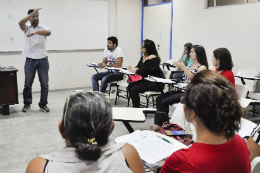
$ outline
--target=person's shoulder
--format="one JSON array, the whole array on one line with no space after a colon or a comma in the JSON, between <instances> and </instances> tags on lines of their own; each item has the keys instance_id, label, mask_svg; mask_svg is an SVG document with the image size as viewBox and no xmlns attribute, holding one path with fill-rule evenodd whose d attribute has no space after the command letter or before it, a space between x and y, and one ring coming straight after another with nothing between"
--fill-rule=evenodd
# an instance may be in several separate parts
<instances>
[{"instance_id":1,"label":"person's shoulder","mask_svg":"<svg viewBox=\"0 0 260 173\"><path fill-rule=\"evenodd\" d=\"M193 149L189 148L187 149L182 149L175 152L169 157L171 161L172 160L177 160L175 161L186 163L191 155L191 150Z\"/></svg>"},{"instance_id":2,"label":"person's shoulder","mask_svg":"<svg viewBox=\"0 0 260 173\"><path fill-rule=\"evenodd\" d=\"M126 143L121 149L121 150L124 155L131 155L136 153L138 151L134 148L136 147L134 147L130 144Z\"/></svg>"},{"instance_id":3,"label":"person's shoulder","mask_svg":"<svg viewBox=\"0 0 260 173\"><path fill-rule=\"evenodd\" d=\"M183 63L186 59L187 57L186 53L182 58Z\"/></svg>"},{"instance_id":4,"label":"person's shoulder","mask_svg":"<svg viewBox=\"0 0 260 173\"><path fill-rule=\"evenodd\" d=\"M147 59L156 59L158 57L155 55L149 55Z\"/></svg>"},{"instance_id":5,"label":"person's shoulder","mask_svg":"<svg viewBox=\"0 0 260 173\"><path fill-rule=\"evenodd\" d=\"M198 69L198 72L205 70L207 70L207 67L204 65L200 65Z\"/></svg>"},{"instance_id":6,"label":"person's shoulder","mask_svg":"<svg viewBox=\"0 0 260 173\"><path fill-rule=\"evenodd\" d=\"M192 171L193 169L193 161L192 154L189 147L189 149L182 149L175 152L169 157L166 160L163 166L161 171L164 172L168 172L177 171L182 172L185 168L186 172L187 170Z\"/></svg>"},{"instance_id":7,"label":"person's shoulder","mask_svg":"<svg viewBox=\"0 0 260 173\"><path fill-rule=\"evenodd\" d=\"M230 146L233 147L235 146L238 150L239 148L241 152L244 151L246 151L247 153L248 149L246 143L246 141L240 136L236 134L235 135L231 140L231 142Z\"/></svg>"},{"instance_id":8,"label":"person's shoulder","mask_svg":"<svg viewBox=\"0 0 260 173\"><path fill-rule=\"evenodd\" d=\"M123 50L119 47L117 46L114 51L115 51L118 56L123 56Z\"/></svg>"},{"instance_id":9,"label":"person's shoulder","mask_svg":"<svg viewBox=\"0 0 260 173\"><path fill-rule=\"evenodd\" d=\"M115 51L120 52L124 51L119 47L117 46L115 49Z\"/></svg>"},{"instance_id":10,"label":"person's shoulder","mask_svg":"<svg viewBox=\"0 0 260 173\"><path fill-rule=\"evenodd\" d=\"M234 76L233 72L230 70L226 70L221 73L229 75L233 76L232 75Z\"/></svg>"},{"instance_id":11,"label":"person's shoulder","mask_svg":"<svg viewBox=\"0 0 260 173\"><path fill-rule=\"evenodd\" d=\"M245 142L245 141L242 137L237 134L235 134L233 138L230 140L234 140L231 142L237 142L237 141L241 142L241 141Z\"/></svg>"},{"instance_id":12,"label":"person's shoulder","mask_svg":"<svg viewBox=\"0 0 260 173\"><path fill-rule=\"evenodd\" d=\"M43 173L45 165L46 165L47 161L47 160L41 157L36 157L38 158L35 158L32 160L31 161L28 165L26 171L26 173Z\"/></svg>"}]
</instances>

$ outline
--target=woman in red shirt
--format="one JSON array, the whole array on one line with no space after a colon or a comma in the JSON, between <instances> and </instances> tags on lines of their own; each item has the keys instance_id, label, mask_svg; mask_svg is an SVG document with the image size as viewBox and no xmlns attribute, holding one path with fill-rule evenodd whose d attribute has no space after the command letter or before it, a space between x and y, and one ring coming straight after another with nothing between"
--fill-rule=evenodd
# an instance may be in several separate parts
<instances>
[{"instance_id":1,"label":"woman in red shirt","mask_svg":"<svg viewBox=\"0 0 260 173\"><path fill-rule=\"evenodd\" d=\"M196 130L197 140L192 146L187 149L182 149L175 152L167 159L161 169L161 173L221 173L250 173L251 167L249 157L249 151L244 140L239 136L234 133L240 129L240 124L243 113L239 101L239 99L232 84L218 74L210 70L206 70L196 74L191 81L186 90L184 98L182 100L184 107L185 119L189 122L193 124Z\"/></svg>"},{"instance_id":2,"label":"woman in red shirt","mask_svg":"<svg viewBox=\"0 0 260 173\"><path fill-rule=\"evenodd\" d=\"M232 57L228 49L224 48L219 48L213 51L212 62L214 67L212 67L209 69L217 72L223 76L231 82L234 87L235 87L235 80L233 72L231 71L233 67L234 66L232 61Z\"/></svg>"}]
</instances>

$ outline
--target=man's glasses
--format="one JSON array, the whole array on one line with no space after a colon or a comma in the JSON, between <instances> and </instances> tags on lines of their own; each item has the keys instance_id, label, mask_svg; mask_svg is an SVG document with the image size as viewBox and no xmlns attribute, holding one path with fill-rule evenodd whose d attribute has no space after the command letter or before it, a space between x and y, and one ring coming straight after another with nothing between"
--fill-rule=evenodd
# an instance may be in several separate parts
<instances>
[{"instance_id":1,"label":"man's glasses","mask_svg":"<svg viewBox=\"0 0 260 173\"><path fill-rule=\"evenodd\" d=\"M67 113L68 107L70 101L70 97L73 95L77 94L78 93L95 93L104 98L109 102L110 102L109 97L109 95L105 93L97 91L92 91L94 92L89 91L79 90L75 90L71 92L68 94L66 109L64 116L64 128L65 126L65 122Z\"/></svg>"}]
</instances>

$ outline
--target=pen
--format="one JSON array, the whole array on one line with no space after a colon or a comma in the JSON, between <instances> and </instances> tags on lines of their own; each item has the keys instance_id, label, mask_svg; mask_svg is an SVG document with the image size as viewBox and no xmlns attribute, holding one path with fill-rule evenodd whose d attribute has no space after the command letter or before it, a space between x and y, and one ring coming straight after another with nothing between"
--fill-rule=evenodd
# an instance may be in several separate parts
<instances>
[{"instance_id":1,"label":"pen","mask_svg":"<svg viewBox=\"0 0 260 173\"><path fill-rule=\"evenodd\" d=\"M158 135L156 135L158 138L162 139L167 142L170 143L172 143L170 141Z\"/></svg>"}]
</instances>

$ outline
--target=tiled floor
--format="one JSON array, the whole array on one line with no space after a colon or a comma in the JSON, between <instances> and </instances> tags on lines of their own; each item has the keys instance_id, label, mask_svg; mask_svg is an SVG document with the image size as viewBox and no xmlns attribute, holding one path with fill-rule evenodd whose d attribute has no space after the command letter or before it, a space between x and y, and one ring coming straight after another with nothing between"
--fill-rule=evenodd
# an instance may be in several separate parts
<instances>
[{"instance_id":1,"label":"tiled floor","mask_svg":"<svg viewBox=\"0 0 260 173\"><path fill-rule=\"evenodd\" d=\"M23 106L22 94L19 94L19 100L20 104L16 105L10 106L10 115L6 116L1 115L2 109L0 106L0 173L18 173L25 172L27 165L31 159L42 154L47 154L53 151L56 151L65 146L64 142L60 136L57 126L62 116L62 111L67 95L70 91L68 90L49 92L49 102L48 106L52 110L48 113L39 112L38 104L40 93L33 93L33 103L31 106L31 111L27 113L22 113L21 110ZM115 122L116 126L111 136L112 141L119 136L121 136L129 133L125 127L121 122ZM130 123L134 129L146 130L150 128L148 127L153 124L153 115L147 115L145 123ZM120 107L124 107L128 104L125 99L120 98L116 106ZM245 117L256 122L260 120L260 115L253 117L248 113ZM111 95L110 102L114 106L115 93ZM171 107L170 114L175 110Z\"/></svg>"}]
</instances>

